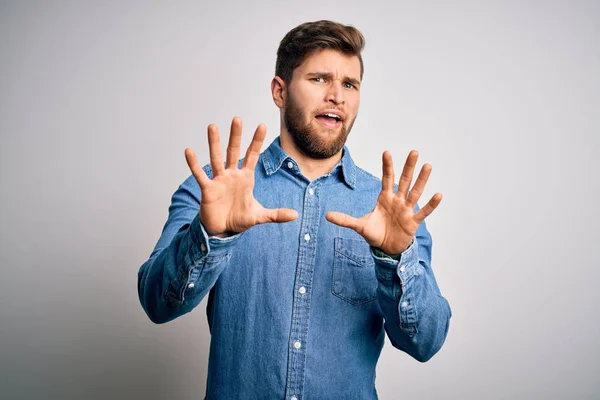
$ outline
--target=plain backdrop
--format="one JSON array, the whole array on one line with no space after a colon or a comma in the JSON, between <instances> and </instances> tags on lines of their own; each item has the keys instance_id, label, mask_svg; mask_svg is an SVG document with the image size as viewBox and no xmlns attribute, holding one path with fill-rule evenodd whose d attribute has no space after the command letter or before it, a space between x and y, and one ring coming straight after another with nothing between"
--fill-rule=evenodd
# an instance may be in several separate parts
<instances>
[{"instance_id":1,"label":"plain backdrop","mask_svg":"<svg viewBox=\"0 0 600 400\"><path fill-rule=\"evenodd\" d=\"M365 69L360 114L347 143L355 160L363 168L380 177L382 152L387 149L395 156L397 173L410 148L420 150L419 164L430 162L434 168L424 198L442 191L445 199L427 222L434 239L432 268L453 312L448 338L442 350L428 363L419 363L386 343L376 372L380 399L469 399L596 398L600 397L599 219L600 39L600 4L595 1L263 1L137 1L3 1L0 6L0 247L0 396L4 399L201 399L204 395L209 339L204 302L192 313L162 326L152 324L138 303L137 269L148 258L165 222L171 195L189 173L182 151L193 146L203 163L208 161L206 126L215 121L225 132L234 114L244 119L244 147L258 123L268 124L267 146L279 133L279 115L270 95L277 45L288 30L303 22L329 18L358 27L366 36Z\"/></svg>"}]
</instances>

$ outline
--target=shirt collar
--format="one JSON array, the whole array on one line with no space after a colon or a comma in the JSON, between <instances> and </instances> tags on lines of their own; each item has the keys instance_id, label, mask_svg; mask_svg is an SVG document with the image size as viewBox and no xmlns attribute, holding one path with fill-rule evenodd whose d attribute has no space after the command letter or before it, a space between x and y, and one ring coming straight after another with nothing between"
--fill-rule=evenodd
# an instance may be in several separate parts
<instances>
[{"instance_id":1,"label":"shirt collar","mask_svg":"<svg viewBox=\"0 0 600 400\"><path fill-rule=\"evenodd\" d=\"M267 176L272 175L280 169L286 159L293 159L281 148L279 136L277 137L262 154L262 162ZM357 168L346 146L344 146L341 160L331 171L341 168L343 180L350 188L354 189L356 186L356 170Z\"/></svg>"}]
</instances>

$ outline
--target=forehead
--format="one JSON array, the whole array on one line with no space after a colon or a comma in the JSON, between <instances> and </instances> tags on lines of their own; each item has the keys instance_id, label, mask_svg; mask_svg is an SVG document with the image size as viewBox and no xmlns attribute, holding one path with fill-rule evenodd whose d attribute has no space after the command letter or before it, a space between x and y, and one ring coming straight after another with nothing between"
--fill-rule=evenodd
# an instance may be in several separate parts
<instances>
[{"instance_id":1,"label":"forehead","mask_svg":"<svg viewBox=\"0 0 600 400\"><path fill-rule=\"evenodd\" d=\"M298 66L294 72L294 75L298 74L301 75L315 72L330 73L342 77L349 77L360 81L360 63L359 58L355 55L348 55L336 50L328 49L322 49L308 56L301 65Z\"/></svg>"}]
</instances>

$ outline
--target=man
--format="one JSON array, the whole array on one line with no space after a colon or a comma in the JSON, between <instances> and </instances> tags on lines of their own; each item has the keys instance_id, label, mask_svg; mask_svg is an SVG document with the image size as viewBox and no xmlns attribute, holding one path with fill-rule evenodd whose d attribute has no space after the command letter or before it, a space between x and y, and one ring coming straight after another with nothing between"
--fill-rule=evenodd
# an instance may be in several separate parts
<instances>
[{"instance_id":1,"label":"man","mask_svg":"<svg viewBox=\"0 0 600 400\"><path fill-rule=\"evenodd\" d=\"M192 149L186 149L185 155L192 174L175 192L163 232L149 260L139 269L138 285L141 304L152 321L162 324L193 310L208 293L207 313L211 336L207 389L207 399L329 399L333 398L376 399L375 368L387 333L392 345L424 363L443 346L452 310L440 292L430 266L432 240L422 220L440 204L441 194L435 194L421 210L416 206L432 168L426 164L421 170L414 186L410 188L418 154L410 151L396 189L391 154L383 153L383 177L381 181L356 166L344 144L358 113L363 66L361 55L365 40L357 29L326 20L299 25L284 37L277 52L276 74L271 83L272 95L281 115L280 136L260 155L267 128L259 125L243 160L239 161L242 126L239 118L233 118L225 160L221 153L220 136L215 124L208 127L210 165L201 168Z\"/></svg>"}]
</instances>

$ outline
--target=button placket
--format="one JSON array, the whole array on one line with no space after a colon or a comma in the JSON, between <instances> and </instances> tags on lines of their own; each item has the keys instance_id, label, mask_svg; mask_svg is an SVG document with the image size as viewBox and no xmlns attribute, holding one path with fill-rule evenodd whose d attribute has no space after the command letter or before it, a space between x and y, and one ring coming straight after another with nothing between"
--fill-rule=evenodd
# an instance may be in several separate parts
<instances>
[{"instance_id":1,"label":"button placket","mask_svg":"<svg viewBox=\"0 0 600 400\"><path fill-rule=\"evenodd\" d=\"M320 209L318 192L316 188L312 186L304 188L303 215L300 226L299 254L295 277L295 292L293 298L292 322L291 326L289 354L290 360L286 381L286 388L287 398L302 397L304 382L307 346L310 346L307 342L309 321L309 313L312 293L307 289L311 287L314 272L316 256L316 240L318 232Z\"/></svg>"}]
</instances>

